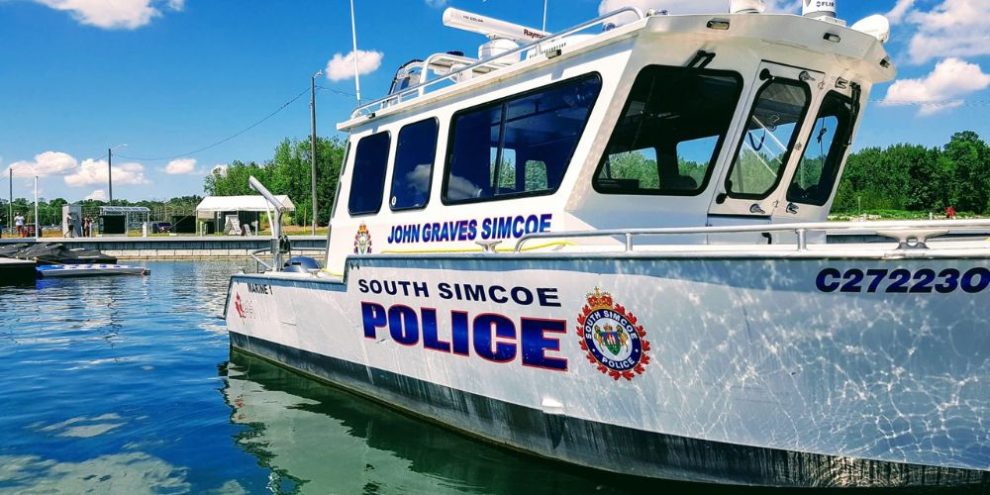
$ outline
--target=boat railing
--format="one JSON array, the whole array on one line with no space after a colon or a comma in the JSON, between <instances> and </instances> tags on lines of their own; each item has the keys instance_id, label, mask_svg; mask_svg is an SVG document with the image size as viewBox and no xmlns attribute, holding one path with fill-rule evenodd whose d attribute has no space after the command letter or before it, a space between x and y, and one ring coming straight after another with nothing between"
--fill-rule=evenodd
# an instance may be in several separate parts
<instances>
[{"instance_id":1,"label":"boat railing","mask_svg":"<svg viewBox=\"0 0 990 495\"><path fill-rule=\"evenodd\" d=\"M254 259L256 263L255 270L259 273L270 271L279 271L283 267L274 268L278 265L272 265L259 256L265 254L271 255L271 248L262 248L248 253L250 257ZM290 256L293 252L310 253L319 253L324 255L323 257L325 260L326 248L314 247L291 247L288 253Z\"/></svg>"},{"instance_id":2,"label":"boat railing","mask_svg":"<svg viewBox=\"0 0 990 495\"><path fill-rule=\"evenodd\" d=\"M623 7L544 38L492 57L475 62L431 80L429 78L428 65L424 64L423 81L400 92L386 96L366 104L357 107L352 113L351 118L356 118L362 115L373 115L389 106L402 102L406 98L423 96L431 89L446 81L455 81L463 74L470 74L481 68L489 68L496 70L506 65L499 61L527 53L532 50L536 53L551 52L555 43L559 43L566 37L593 27L597 25L604 25L610 20L620 15L631 13L636 15L638 19L643 19L645 15L641 9L634 7ZM540 50L545 45L551 47L549 50Z\"/></svg>"},{"instance_id":3,"label":"boat railing","mask_svg":"<svg viewBox=\"0 0 990 495\"><path fill-rule=\"evenodd\" d=\"M598 238L609 237L622 239L625 253L635 251L635 238L647 236L741 234L752 233L793 233L796 237L795 247L797 251L808 251L808 233L834 234L838 233L874 235L890 239L898 242L898 249L928 249L927 240L965 230L983 229L981 233L985 233L990 227L990 220L981 220L943 220L868 222L833 222L697 227L627 229L548 232L525 234L516 242L515 253L521 253L529 241L553 239L557 240L583 238Z\"/></svg>"}]
</instances>

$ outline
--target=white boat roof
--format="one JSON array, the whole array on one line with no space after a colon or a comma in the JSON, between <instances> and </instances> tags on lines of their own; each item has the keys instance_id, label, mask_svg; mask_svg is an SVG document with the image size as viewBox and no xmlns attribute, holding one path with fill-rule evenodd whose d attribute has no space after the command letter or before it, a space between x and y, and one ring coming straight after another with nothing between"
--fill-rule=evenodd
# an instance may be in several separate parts
<instances>
[{"instance_id":1,"label":"white boat roof","mask_svg":"<svg viewBox=\"0 0 990 495\"><path fill-rule=\"evenodd\" d=\"M861 78L874 83L893 79L897 71L878 37L848 27L843 23L787 14L742 14L715 13L699 15L652 15L570 43L566 36L587 30L567 30L521 48L520 52L533 50L537 52L514 64L509 64L450 85L451 75L435 78L404 90L401 95L392 94L358 107L347 121L339 123L336 129L346 132L353 131L385 116L408 112L468 92L484 91L485 87L548 65L565 64L571 56L597 49L624 39L639 36L669 37L672 42L694 44L703 47L714 47L729 42L753 43L805 51L816 56L838 59ZM712 29L711 21L728 21L732 27L726 30ZM563 48L559 52L548 56L546 48L556 48L555 44ZM837 35L834 42L826 35ZM448 85L440 85L445 79Z\"/></svg>"},{"instance_id":2,"label":"white boat roof","mask_svg":"<svg viewBox=\"0 0 990 495\"><path fill-rule=\"evenodd\" d=\"M196 208L197 213L212 213L230 211L243 211L262 212L269 211L271 208L264 197L260 195L245 195L243 196L211 196L204 198ZM278 195L274 197L283 204L287 210L294 211L295 207L291 200L285 195Z\"/></svg>"}]
</instances>

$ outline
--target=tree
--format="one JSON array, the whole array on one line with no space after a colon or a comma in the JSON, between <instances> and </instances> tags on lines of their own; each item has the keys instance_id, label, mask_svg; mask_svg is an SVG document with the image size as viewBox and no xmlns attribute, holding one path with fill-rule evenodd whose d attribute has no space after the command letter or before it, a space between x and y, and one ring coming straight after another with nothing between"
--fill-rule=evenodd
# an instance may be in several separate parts
<instances>
[{"instance_id":1,"label":"tree","mask_svg":"<svg viewBox=\"0 0 990 495\"><path fill-rule=\"evenodd\" d=\"M204 190L208 195L224 196L257 194L248 186L248 178L254 176L275 194L286 194L296 206L296 213L291 220L298 225L306 225L311 217L311 153L309 140L291 140L286 138L275 147L273 159L261 165L252 162L247 164L235 160L224 170L215 171L204 179ZM328 224L336 192L345 145L338 139L317 138L317 198L320 209L317 221L322 224Z\"/></svg>"}]
</instances>

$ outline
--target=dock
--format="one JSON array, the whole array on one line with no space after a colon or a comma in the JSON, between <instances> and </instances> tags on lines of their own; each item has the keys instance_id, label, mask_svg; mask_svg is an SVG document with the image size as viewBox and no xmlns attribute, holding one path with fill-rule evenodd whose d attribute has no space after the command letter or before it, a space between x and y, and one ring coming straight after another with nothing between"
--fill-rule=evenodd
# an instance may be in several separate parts
<instances>
[{"instance_id":1,"label":"dock","mask_svg":"<svg viewBox=\"0 0 990 495\"><path fill-rule=\"evenodd\" d=\"M0 245L23 243L60 243L71 249L78 248L99 250L105 254L123 260L158 259L195 259L248 258L253 251L271 248L271 238L267 236L211 236L207 237L185 236L159 237L111 237L74 238L8 238L0 239ZM290 241L295 255L314 256L326 249L327 241L325 236L291 236Z\"/></svg>"},{"instance_id":2,"label":"dock","mask_svg":"<svg viewBox=\"0 0 990 495\"><path fill-rule=\"evenodd\" d=\"M23 282L32 281L36 278L35 261L4 258L0 258L0 285Z\"/></svg>"}]
</instances>

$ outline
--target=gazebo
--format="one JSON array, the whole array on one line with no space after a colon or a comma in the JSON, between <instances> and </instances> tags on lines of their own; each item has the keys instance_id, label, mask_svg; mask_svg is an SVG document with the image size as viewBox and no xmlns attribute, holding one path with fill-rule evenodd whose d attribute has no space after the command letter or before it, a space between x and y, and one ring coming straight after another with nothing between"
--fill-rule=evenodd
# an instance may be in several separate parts
<instances>
[{"instance_id":1,"label":"gazebo","mask_svg":"<svg viewBox=\"0 0 990 495\"><path fill-rule=\"evenodd\" d=\"M263 196L257 195L247 196L211 196L204 198L196 208L196 215L201 224L200 235L223 232L229 235L235 235L256 234L259 227L259 217L261 212L270 212L271 208ZM295 206L287 196L279 195L275 197L290 211L295 211Z\"/></svg>"}]
</instances>

